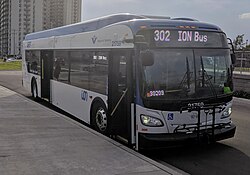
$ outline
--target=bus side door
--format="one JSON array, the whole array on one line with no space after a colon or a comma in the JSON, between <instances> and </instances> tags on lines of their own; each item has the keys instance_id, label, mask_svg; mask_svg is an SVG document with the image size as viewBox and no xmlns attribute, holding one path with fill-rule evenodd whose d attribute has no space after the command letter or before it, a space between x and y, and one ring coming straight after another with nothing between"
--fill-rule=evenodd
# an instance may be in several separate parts
<instances>
[{"instance_id":1,"label":"bus side door","mask_svg":"<svg viewBox=\"0 0 250 175\"><path fill-rule=\"evenodd\" d=\"M132 63L130 53L126 52L112 52L110 61L109 66L109 82L108 103L108 107L110 119L110 131L111 135L115 136L119 139L131 145L131 117L132 89Z\"/></svg>"},{"instance_id":2,"label":"bus side door","mask_svg":"<svg viewBox=\"0 0 250 175\"><path fill-rule=\"evenodd\" d=\"M41 98L46 99L49 101L50 101L50 80L52 79L53 65L53 51L46 50L42 50L44 51L41 51Z\"/></svg>"}]
</instances>

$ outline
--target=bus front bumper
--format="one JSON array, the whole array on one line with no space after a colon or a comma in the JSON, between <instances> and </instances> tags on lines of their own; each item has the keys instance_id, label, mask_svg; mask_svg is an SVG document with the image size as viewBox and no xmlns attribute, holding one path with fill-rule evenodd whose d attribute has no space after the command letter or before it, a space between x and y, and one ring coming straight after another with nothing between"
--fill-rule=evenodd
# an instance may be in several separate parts
<instances>
[{"instance_id":1,"label":"bus front bumper","mask_svg":"<svg viewBox=\"0 0 250 175\"><path fill-rule=\"evenodd\" d=\"M151 134L139 133L139 149L151 149L166 148L170 147L181 146L187 144L191 144L195 143L204 142L208 143L225 139L229 138L234 137L236 129L236 126L232 123L231 126L227 128L215 128L214 131L214 135L213 137L211 129L206 132L202 130L201 130L199 135L195 132L190 134L182 133L162 134Z\"/></svg>"}]
</instances>

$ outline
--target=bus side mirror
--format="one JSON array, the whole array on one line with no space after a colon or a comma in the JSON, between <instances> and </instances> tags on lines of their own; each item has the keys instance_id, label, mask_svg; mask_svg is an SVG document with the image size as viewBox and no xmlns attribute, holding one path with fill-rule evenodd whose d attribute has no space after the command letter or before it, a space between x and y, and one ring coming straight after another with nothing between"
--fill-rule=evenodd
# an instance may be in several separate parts
<instances>
[{"instance_id":1,"label":"bus side mirror","mask_svg":"<svg viewBox=\"0 0 250 175\"><path fill-rule=\"evenodd\" d=\"M232 40L230 38L226 38L228 39L228 44L230 48L231 54L231 58L232 64L235 64L236 63L236 59L234 46Z\"/></svg>"},{"instance_id":2,"label":"bus side mirror","mask_svg":"<svg viewBox=\"0 0 250 175\"><path fill-rule=\"evenodd\" d=\"M235 54L231 54L231 58L232 64L235 64L236 62L236 58Z\"/></svg>"},{"instance_id":3,"label":"bus side mirror","mask_svg":"<svg viewBox=\"0 0 250 175\"><path fill-rule=\"evenodd\" d=\"M147 50L143 51L140 53L140 55L142 63L143 66L152 66L154 63L154 55L151 51Z\"/></svg>"}]
</instances>

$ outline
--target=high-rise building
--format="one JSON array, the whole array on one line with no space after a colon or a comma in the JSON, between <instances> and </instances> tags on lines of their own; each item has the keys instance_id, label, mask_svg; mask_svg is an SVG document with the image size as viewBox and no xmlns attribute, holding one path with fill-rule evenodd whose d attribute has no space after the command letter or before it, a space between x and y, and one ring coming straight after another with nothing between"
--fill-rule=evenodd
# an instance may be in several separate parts
<instances>
[{"instance_id":1,"label":"high-rise building","mask_svg":"<svg viewBox=\"0 0 250 175\"><path fill-rule=\"evenodd\" d=\"M18 27L18 23L15 22L18 21L18 13L16 13L18 10L18 3L14 2L16 1L6 0L0 0L0 55L8 55L13 49L13 51L17 50L17 47L14 47L17 45L18 41L17 42Z\"/></svg>"},{"instance_id":2,"label":"high-rise building","mask_svg":"<svg viewBox=\"0 0 250 175\"><path fill-rule=\"evenodd\" d=\"M64 14L65 16L64 15L65 24L69 24L76 23L80 21L81 21L81 2L83 1L79 0L73 0L69 1L65 0L66 4L65 5L66 9L64 10L68 12L67 15L65 12Z\"/></svg>"},{"instance_id":3,"label":"high-rise building","mask_svg":"<svg viewBox=\"0 0 250 175\"><path fill-rule=\"evenodd\" d=\"M8 52L8 34L9 18L9 1L1 0L0 1L0 54L4 55L4 54Z\"/></svg>"},{"instance_id":4,"label":"high-rise building","mask_svg":"<svg viewBox=\"0 0 250 175\"><path fill-rule=\"evenodd\" d=\"M39 31L53 28L69 24L75 23L81 21L81 0L0 0L0 55L14 55L21 54L22 46L22 42L26 34Z\"/></svg>"},{"instance_id":5,"label":"high-rise building","mask_svg":"<svg viewBox=\"0 0 250 175\"><path fill-rule=\"evenodd\" d=\"M74 23L80 22L81 20L81 4L82 0L42 0L44 1L43 8L43 14L44 18L43 29L48 29L57 27Z\"/></svg>"}]
</instances>

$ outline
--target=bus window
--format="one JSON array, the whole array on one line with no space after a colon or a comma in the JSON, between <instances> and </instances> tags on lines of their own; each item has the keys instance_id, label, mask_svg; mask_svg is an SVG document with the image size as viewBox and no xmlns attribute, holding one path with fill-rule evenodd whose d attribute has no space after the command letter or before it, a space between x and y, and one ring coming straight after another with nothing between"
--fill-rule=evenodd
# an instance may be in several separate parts
<instances>
[{"instance_id":1,"label":"bus window","mask_svg":"<svg viewBox=\"0 0 250 175\"><path fill-rule=\"evenodd\" d=\"M34 73L32 74L40 75L40 51L26 51L26 57L25 55L27 65L27 69L29 73Z\"/></svg>"},{"instance_id":2,"label":"bus window","mask_svg":"<svg viewBox=\"0 0 250 175\"><path fill-rule=\"evenodd\" d=\"M89 64L92 57L92 52L76 51L71 51L70 54L71 63L70 78L70 84L76 86L80 88L87 89L89 90L89 73L90 69Z\"/></svg>"},{"instance_id":3,"label":"bus window","mask_svg":"<svg viewBox=\"0 0 250 175\"><path fill-rule=\"evenodd\" d=\"M53 75L53 79L59 81L66 83L70 82L69 81L69 52L67 51L56 51L55 54L54 60Z\"/></svg>"},{"instance_id":4,"label":"bus window","mask_svg":"<svg viewBox=\"0 0 250 175\"><path fill-rule=\"evenodd\" d=\"M108 58L109 60L108 52L95 52L91 60L90 67L91 69L89 82L90 84L90 90L96 92L106 95L108 90L107 91L108 77Z\"/></svg>"}]
</instances>

